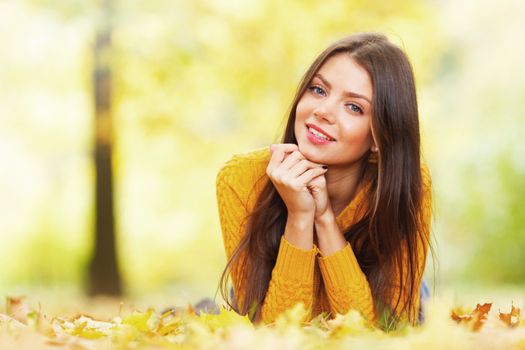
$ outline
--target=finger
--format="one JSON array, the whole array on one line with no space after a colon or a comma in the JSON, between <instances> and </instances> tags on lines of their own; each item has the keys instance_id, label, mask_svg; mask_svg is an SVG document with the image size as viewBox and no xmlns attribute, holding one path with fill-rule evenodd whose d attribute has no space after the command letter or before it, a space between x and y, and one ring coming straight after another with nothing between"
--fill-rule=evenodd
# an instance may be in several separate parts
<instances>
[{"instance_id":1,"label":"finger","mask_svg":"<svg viewBox=\"0 0 525 350\"><path fill-rule=\"evenodd\" d=\"M314 194L315 194L321 190L321 189L326 187L326 180L325 180L323 175L319 175L311 180L310 181L307 185L307 187L313 195Z\"/></svg>"},{"instance_id":2,"label":"finger","mask_svg":"<svg viewBox=\"0 0 525 350\"><path fill-rule=\"evenodd\" d=\"M317 168L310 169L306 171L300 176L296 179L302 183L308 184L311 180L317 177L326 173L327 169L326 169L322 167L315 167Z\"/></svg>"},{"instance_id":3,"label":"finger","mask_svg":"<svg viewBox=\"0 0 525 350\"><path fill-rule=\"evenodd\" d=\"M298 149L298 145L291 143L285 143L281 144L273 144L270 146L270 150L273 154L276 151L280 150L284 150L284 152L293 152L293 151Z\"/></svg>"},{"instance_id":4,"label":"finger","mask_svg":"<svg viewBox=\"0 0 525 350\"><path fill-rule=\"evenodd\" d=\"M283 161L285 157L286 153L292 152L298 148L296 144L275 144L271 146L272 154L271 158L267 167L267 173L269 173L279 166Z\"/></svg>"},{"instance_id":5,"label":"finger","mask_svg":"<svg viewBox=\"0 0 525 350\"><path fill-rule=\"evenodd\" d=\"M294 167L297 163L305 159L306 159L302 153L300 151L296 150L288 155L284 160L279 168L287 171Z\"/></svg>"},{"instance_id":6,"label":"finger","mask_svg":"<svg viewBox=\"0 0 525 350\"><path fill-rule=\"evenodd\" d=\"M322 167L322 165L320 164L309 161L306 159L302 159L289 169L289 173L293 178L298 177L303 174L306 170L312 169L318 167Z\"/></svg>"}]
</instances>

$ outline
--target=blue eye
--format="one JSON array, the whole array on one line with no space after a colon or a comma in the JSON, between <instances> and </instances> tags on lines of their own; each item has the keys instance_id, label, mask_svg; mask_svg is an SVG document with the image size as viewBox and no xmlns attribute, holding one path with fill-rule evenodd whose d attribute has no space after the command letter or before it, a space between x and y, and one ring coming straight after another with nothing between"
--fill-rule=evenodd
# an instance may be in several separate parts
<instances>
[{"instance_id":1,"label":"blue eye","mask_svg":"<svg viewBox=\"0 0 525 350\"><path fill-rule=\"evenodd\" d=\"M307 88L309 89L307 90L309 90L315 93L316 94L324 95L325 93L325 92L321 87L317 86L311 86Z\"/></svg>"},{"instance_id":2,"label":"blue eye","mask_svg":"<svg viewBox=\"0 0 525 350\"><path fill-rule=\"evenodd\" d=\"M358 105L351 103L347 105L347 107L348 105L351 111L356 113L363 114L363 111Z\"/></svg>"}]
</instances>

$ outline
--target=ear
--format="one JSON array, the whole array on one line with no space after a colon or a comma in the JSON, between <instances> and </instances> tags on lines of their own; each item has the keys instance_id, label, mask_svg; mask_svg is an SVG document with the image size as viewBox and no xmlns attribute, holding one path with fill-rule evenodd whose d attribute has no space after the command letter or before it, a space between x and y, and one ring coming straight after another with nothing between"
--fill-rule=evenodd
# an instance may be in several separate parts
<instances>
[{"instance_id":1,"label":"ear","mask_svg":"<svg viewBox=\"0 0 525 350\"><path fill-rule=\"evenodd\" d=\"M370 145L369 149L372 153L377 152L378 148L376 145L374 134L372 131L371 136Z\"/></svg>"}]
</instances>

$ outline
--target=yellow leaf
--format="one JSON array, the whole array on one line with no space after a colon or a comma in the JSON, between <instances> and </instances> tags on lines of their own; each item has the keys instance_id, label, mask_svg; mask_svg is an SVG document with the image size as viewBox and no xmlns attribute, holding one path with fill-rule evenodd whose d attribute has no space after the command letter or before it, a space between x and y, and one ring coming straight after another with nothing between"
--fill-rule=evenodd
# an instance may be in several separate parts
<instances>
[{"instance_id":1,"label":"yellow leaf","mask_svg":"<svg viewBox=\"0 0 525 350\"><path fill-rule=\"evenodd\" d=\"M212 314L202 313L199 317L200 322L208 326L210 330L215 331L222 328L240 324L248 325L252 325L250 320L249 320L248 316L242 316L232 310L227 310L221 306L219 314Z\"/></svg>"},{"instance_id":2,"label":"yellow leaf","mask_svg":"<svg viewBox=\"0 0 525 350\"><path fill-rule=\"evenodd\" d=\"M122 324L128 325L133 327L142 332L147 332L151 330L148 324L148 322L154 313L153 309L149 308L146 312L142 312L134 311L131 315L127 317L122 320Z\"/></svg>"}]
</instances>

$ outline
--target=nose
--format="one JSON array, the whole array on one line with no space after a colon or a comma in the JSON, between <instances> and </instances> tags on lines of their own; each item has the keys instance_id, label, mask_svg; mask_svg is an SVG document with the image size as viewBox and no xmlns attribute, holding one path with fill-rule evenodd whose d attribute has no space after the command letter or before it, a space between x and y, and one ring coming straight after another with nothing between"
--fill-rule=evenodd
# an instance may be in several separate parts
<instances>
[{"instance_id":1,"label":"nose","mask_svg":"<svg viewBox=\"0 0 525 350\"><path fill-rule=\"evenodd\" d=\"M328 101L322 101L324 102L320 102L314 110L313 114L319 119L320 119L324 120L332 125L335 121L335 106Z\"/></svg>"}]
</instances>

